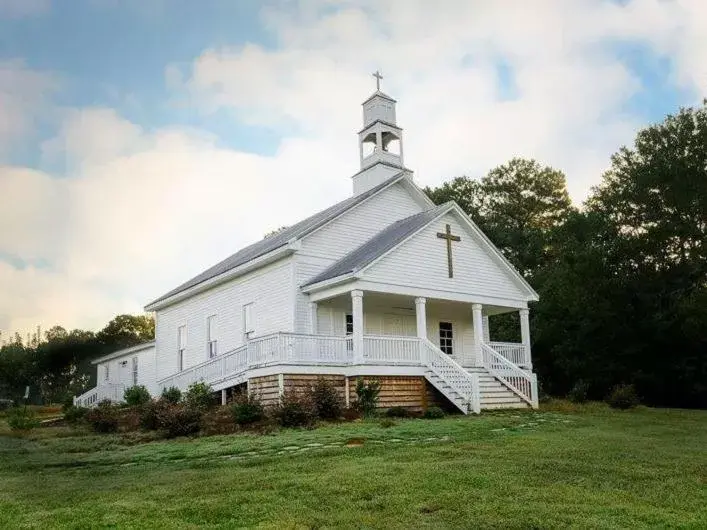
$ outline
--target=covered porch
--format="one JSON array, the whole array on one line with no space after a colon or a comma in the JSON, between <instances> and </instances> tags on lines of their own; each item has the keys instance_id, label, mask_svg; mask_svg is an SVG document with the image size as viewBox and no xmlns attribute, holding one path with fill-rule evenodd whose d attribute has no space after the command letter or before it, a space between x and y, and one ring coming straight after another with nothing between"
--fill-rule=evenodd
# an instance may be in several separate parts
<instances>
[{"instance_id":1,"label":"covered porch","mask_svg":"<svg viewBox=\"0 0 707 530\"><path fill-rule=\"evenodd\" d=\"M473 302L353 289L327 298L311 297L315 299L310 302L310 329L306 331L312 335L348 338L352 356L364 363L372 361L383 362L386 358L393 362L411 357L416 346L415 338L428 340L457 363L466 368L483 367L485 363L482 343L515 365L525 370L532 371L528 309ZM521 343L493 341L490 324L494 316L511 312L518 312Z\"/></svg>"}]
</instances>

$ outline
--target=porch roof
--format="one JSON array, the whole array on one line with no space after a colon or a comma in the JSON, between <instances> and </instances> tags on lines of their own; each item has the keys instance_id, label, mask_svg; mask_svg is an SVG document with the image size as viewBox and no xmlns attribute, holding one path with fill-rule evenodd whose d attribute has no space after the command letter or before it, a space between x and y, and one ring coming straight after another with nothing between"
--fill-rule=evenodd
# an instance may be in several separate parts
<instances>
[{"instance_id":1,"label":"porch roof","mask_svg":"<svg viewBox=\"0 0 707 530\"><path fill-rule=\"evenodd\" d=\"M403 240L436 218L450 207L449 202L437 207L411 216L394 223L354 250L308 281L304 287L359 271L386 253Z\"/></svg>"}]
</instances>

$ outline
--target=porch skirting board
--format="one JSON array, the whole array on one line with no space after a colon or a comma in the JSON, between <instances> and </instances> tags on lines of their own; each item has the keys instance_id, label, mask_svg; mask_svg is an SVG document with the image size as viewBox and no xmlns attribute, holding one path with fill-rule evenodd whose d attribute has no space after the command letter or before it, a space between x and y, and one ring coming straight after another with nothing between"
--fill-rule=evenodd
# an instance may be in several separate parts
<instances>
[{"instance_id":1,"label":"porch skirting board","mask_svg":"<svg viewBox=\"0 0 707 530\"><path fill-rule=\"evenodd\" d=\"M394 407L403 407L411 411L421 412L432 406L438 406L451 412L454 408L423 376L386 376L376 375L348 376L344 374L321 374L283 373L284 391L302 391L313 387L320 378L328 380L339 392L343 404L345 400L346 384L348 378L349 398L351 405L355 404L357 398L355 389L359 377L367 382L377 379L381 384L378 408L383 409ZM279 374L269 375L249 378L250 392L259 396L265 406L275 406L279 399Z\"/></svg>"}]
</instances>

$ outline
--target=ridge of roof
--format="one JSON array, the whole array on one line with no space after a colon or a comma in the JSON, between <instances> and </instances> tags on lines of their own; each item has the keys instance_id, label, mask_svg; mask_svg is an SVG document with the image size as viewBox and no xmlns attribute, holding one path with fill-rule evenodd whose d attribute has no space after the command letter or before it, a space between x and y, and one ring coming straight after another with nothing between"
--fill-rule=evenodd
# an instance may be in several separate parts
<instances>
[{"instance_id":1,"label":"ridge of roof","mask_svg":"<svg viewBox=\"0 0 707 530\"><path fill-rule=\"evenodd\" d=\"M382 183L358 195L350 197L291 226L272 236L263 239L247 246L151 302L146 307L152 306L233 269L288 244L292 240L301 238L367 199L405 176L402 170Z\"/></svg>"},{"instance_id":2,"label":"ridge of roof","mask_svg":"<svg viewBox=\"0 0 707 530\"><path fill-rule=\"evenodd\" d=\"M445 203L436 207L413 215L395 222L384 229L367 241L331 265L326 269L301 286L304 287L345 275L356 273L390 250L409 236L433 220L442 213L450 208L450 203Z\"/></svg>"}]
</instances>

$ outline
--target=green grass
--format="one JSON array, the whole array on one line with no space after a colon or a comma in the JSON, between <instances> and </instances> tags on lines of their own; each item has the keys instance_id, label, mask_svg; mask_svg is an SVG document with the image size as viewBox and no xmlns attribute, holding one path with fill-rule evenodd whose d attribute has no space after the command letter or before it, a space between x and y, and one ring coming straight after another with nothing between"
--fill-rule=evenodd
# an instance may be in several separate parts
<instances>
[{"instance_id":1,"label":"green grass","mask_svg":"<svg viewBox=\"0 0 707 530\"><path fill-rule=\"evenodd\" d=\"M288 430L269 435L239 435L140 443L148 434L97 436L57 427L38 430L23 437L0 435L0 528L48 527L193 528L265 527L270 528L352 527L359 528L448 528L475 527L522 528L707 527L707 412L647 409L619 412L597 405L570 407L560 403L539 412L486 413L478 417L450 417L440 420L398 420L394 426L385 429L376 421L325 426L312 431ZM364 441L361 446L346 447L350 440Z\"/></svg>"}]
</instances>

